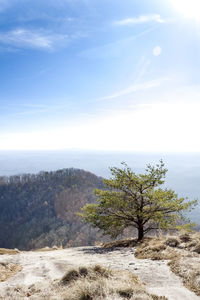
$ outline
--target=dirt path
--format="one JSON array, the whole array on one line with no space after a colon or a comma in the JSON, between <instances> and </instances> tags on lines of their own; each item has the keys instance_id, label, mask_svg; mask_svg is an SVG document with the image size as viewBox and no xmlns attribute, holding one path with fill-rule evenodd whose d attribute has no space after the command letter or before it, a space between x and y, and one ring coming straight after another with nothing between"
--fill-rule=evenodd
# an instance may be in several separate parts
<instances>
[{"instance_id":1,"label":"dirt path","mask_svg":"<svg viewBox=\"0 0 200 300\"><path fill-rule=\"evenodd\" d=\"M43 281L47 282L56 279L61 278L69 267L70 266L79 266L95 264L101 264L107 267L128 270L139 276L140 280L146 285L147 290L151 293L161 296L165 296L170 300L198 300L200 297L197 296L184 287L180 279L170 271L166 261L137 260L134 256L134 248L119 248L112 251L103 250L96 247L80 247L46 252L25 252L15 255L4 255L0 257L0 262L8 262L18 264L22 266L23 270L9 279L5 282L0 283L0 295L2 294L4 289L14 289L18 286L29 286L39 281ZM28 299L26 296L24 299Z\"/></svg>"}]
</instances>

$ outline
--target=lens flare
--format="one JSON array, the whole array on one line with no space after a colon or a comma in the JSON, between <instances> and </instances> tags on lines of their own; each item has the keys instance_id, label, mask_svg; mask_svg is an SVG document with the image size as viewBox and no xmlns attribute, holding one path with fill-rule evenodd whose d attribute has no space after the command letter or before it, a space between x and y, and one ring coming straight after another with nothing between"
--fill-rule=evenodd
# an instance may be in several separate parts
<instances>
[{"instance_id":1,"label":"lens flare","mask_svg":"<svg viewBox=\"0 0 200 300\"><path fill-rule=\"evenodd\" d=\"M190 18L200 22L200 0L171 0L172 3L175 8L178 11L186 18Z\"/></svg>"}]
</instances>

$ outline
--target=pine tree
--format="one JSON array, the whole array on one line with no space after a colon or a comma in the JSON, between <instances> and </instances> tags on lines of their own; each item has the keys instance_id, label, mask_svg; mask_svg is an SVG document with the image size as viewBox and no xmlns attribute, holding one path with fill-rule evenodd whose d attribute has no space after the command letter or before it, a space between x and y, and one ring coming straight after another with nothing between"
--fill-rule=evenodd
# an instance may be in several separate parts
<instances>
[{"instance_id":1,"label":"pine tree","mask_svg":"<svg viewBox=\"0 0 200 300\"><path fill-rule=\"evenodd\" d=\"M94 227L96 227L103 231L103 233L115 237L124 232L124 229L130 226L137 229L138 233L138 240L142 240L145 234L152 230L161 229L179 229L185 226L186 227L191 225L190 223L186 224L186 220L183 214L183 212L191 209L197 202L197 200L189 201L184 198L178 198L178 196L173 190L160 188L163 184L167 169L165 169L162 159L157 166L147 165L145 174L136 174L128 167L126 163L122 163L123 167L121 168L114 167L110 168L112 176L110 179L105 179L104 184L108 188L104 190L96 189L95 193L98 198L96 204L88 204L82 208L82 213L80 214L83 218L85 222L89 222Z\"/></svg>"}]
</instances>

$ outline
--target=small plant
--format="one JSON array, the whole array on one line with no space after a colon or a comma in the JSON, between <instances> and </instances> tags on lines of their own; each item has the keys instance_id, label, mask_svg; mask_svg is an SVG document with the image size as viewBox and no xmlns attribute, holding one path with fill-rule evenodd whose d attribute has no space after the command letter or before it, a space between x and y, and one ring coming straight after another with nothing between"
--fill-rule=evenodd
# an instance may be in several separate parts
<instances>
[{"instance_id":1,"label":"small plant","mask_svg":"<svg viewBox=\"0 0 200 300\"><path fill-rule=\"evenodd\" d=\"M179 238L181 241L182 242L186 243L191 241L191 238L189 234L185 233L183 235L182 233L179 237Z\"/></svg>"},{"instance_id":2,"label":"small plant","mask_svg":"<svg viewBox=\"0 0 200 300\"><path fill-rule=\"evenodd\" d=\"M133 294L133 289L129 288L124 288L126 289L122 289L118 291L118 294L123 298L125 298L130 299Z\"/></svg>"},{"instance_id":3,"label":"small plant","mask_svg":"<svg viewBox=\"0 0 200 300\"><path fill-rule=\"evenodd\" d=\"M88 293L85 294L85 293L81 295L79 299L80 300L91 300L94 298Z\"/></svg>"},{"instance_id":4,"label":"small plant","mask_svg":"<svg viewBox=\"0 0 200 300\"><path fill-rule=\"evenodd\" d=\"M79 274L84 277L86 277L88 274L88 269L85 267L80 267L79 270Z\"/></svg>"},{"instance_id":5,"label":"small plant","mask_svg":"<svg viewBox=\"0 0 200 300\"><path fill-rule=\"evenodd\" d=\"M72 269L67 272L63 277L61 280L61 284L62 284L66 285L72 283L70 282L75 281L82 277L87 277L91 279L93 279L99 276L102 277L108 278L111 274L111 271L107 269L100 265L95 265L95 266L87 268L85 267L79 267L79 269Z\"/></svg>"},{"instance_id":6,"label":"small plant","mask_svg":"<svg viewBox=\"0 0 200 300\"><path fill-rule=\"evenodd\" d=\"M72 281L74 281L78 279L80 275L78 271L74 269L73 269L71 270L70 270L65 274L61 280L61 283L64 284L68 284Z\"/></svg>"},{"instance_id":7,"label":"small plant","mask_svg":"<svg viewBox=\"0 0 200 300\"><path fill-rule=\"evenodd\" d=\"M93 271L99 275L104 277L108 278L108 277L111 273L111 271L105 268L100 265L96 265L93 267Z\"/></svg>"},{"instance_id":8,"label":"small plant","mask_svg":"<svg viewBox=\"0 0 200 300\"><path fill-rule=\"evenodd\" d=\"M124 247L135 247L137 245L138 241L137 239L132 239L134 238L130 239L119 240L103 243L101 246L104 248L109 248Z\"/></svg>"},{"instance_id":9,"label":"small plant","mask_svg":"<svg viewBox=\"0 0 200 300\"><path fill-rule=\"evenodd\" d=\"M167 240L165 242L166 245L172 247L177 247L180 243L180 241L175 237L169 237L171 238L167 238Z\"/></svg>"},{"instance_id":10,"label":"small plant","mask_svg":"<svg viewBox=\"0 0 200 300\"><path fill-rule=\"evenodd\" d=\"M197 246L198 245L198 241L196 240L192 240L188 245L189 250L190 249Z\"/></svg>"}]
</instances>

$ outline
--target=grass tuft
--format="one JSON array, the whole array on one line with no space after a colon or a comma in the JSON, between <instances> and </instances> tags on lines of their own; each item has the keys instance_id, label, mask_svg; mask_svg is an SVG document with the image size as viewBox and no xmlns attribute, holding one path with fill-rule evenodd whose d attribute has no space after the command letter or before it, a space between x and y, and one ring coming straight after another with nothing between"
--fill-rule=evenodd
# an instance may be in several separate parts
<instances>
[{"instance_id":1,"label":"grass tuft","mask_svg":"<svg viewBox=\"0 0 200 300\"><path fill-rule=\"evenodd\" d=\"M119 240L105 243L101 244L101 247L105 248L109 248L124 247L135 247L137 245L138 241L137 239L127 239L123 240Z\"/></svg>"},{"instance_id":2,"label":"grass tuft","mask_svg":"<svg viewBox=\"0 0 200 300\"><path fill-rule=\"evenodd\" d=\"M125 299L136 300L159 300L163 299L167 300L167 298L155 298L155 296L148 294L143 285L141 285L137 277L133 274L127 271L115 270L111 270L104 267L100 265L96 265L91 267L80 267L76 269L72 269L68 271L64 277L62 278L61 283L63 283L63 278L65 278L65 283L67 277L67 284L63 286L63 294L61 299L70 300L101 300L105 299L110 300L121 300Z\"/></svg>"},{"instance_id":3,"label":"grass tuft","mask_svg":"<svg viewBox=\"0 0 200 300\"><path fill-rule=\"evenodd\" d=\"M85 267L80 267L79 270L79 274L84 277L86 277L88 274L88 269Z\"/></svg>"},{"instance_id":4,"label":"grass tuft","mask_svg":"<svg viewBox=\"0 0 200 300\"><path fill-rule=\"evenodd\" d=\"M191 238L189 234L188 233L184 233L179 236L180 241L184 243L192 241L191 240Z\"/></svg>"},{"instance_id":5,"label":"grass tuft","mask_svg":"<svg viewBox=\"0 0 200 300\"><path fill-rule=\"evenodd\" d=\"M67 285L65 284L69 284L72 280L73 281L77 280L80 276L80 274L77 270L73 269L70 270L65 274L61 280L61 283Z\"/></svg>"},{"instance_id":6,"label":"grass tuft","mask_svg":"<svg viewBox=\"0 0 200 300\"><path fill-rule=\"evenodd\" d=\"M167 249L167 246L161 241L157 239L152 239L148 241L150 242L145 242L139 245L137 248L135 252L135 257L136 257L140 259L162 260L166 259L167 260L171 259L173 256L174 255L173 250L171 250Z\"/></svg>"},{"instance_id":7,"label":"grass tuft","mask_svg":"<svg viewBox=\"0 0 200 300\"><path fill-rule=\"evenodd\" d=\"M0 248L0 255L6 255L4 254L12 255L20 253L21 252L17 249L12 249Z\"/></svg>"},{"instance_id":8,"label":"grass tuft","mask_svg":"<svg viewBox=\"0 0 200 300\"><path fill-rule=\"evenodd\" d=\"M22 267L16 264L8 263L1 263L0 261L0 282L2 282L8 280L9 278L22 270Z\"/></svg>"},{"instance_id":9,"label":"grass tuft","mask_svg":"<svg viewBox=\"0 0 200 300\"><path fill-rule=\"evenodd\" d=\"M165 243L166 245L171 247L175 247L179 246L180 242L178 238L176 237L170 237L166 239Z\"/></svg>"}]
</instances>

